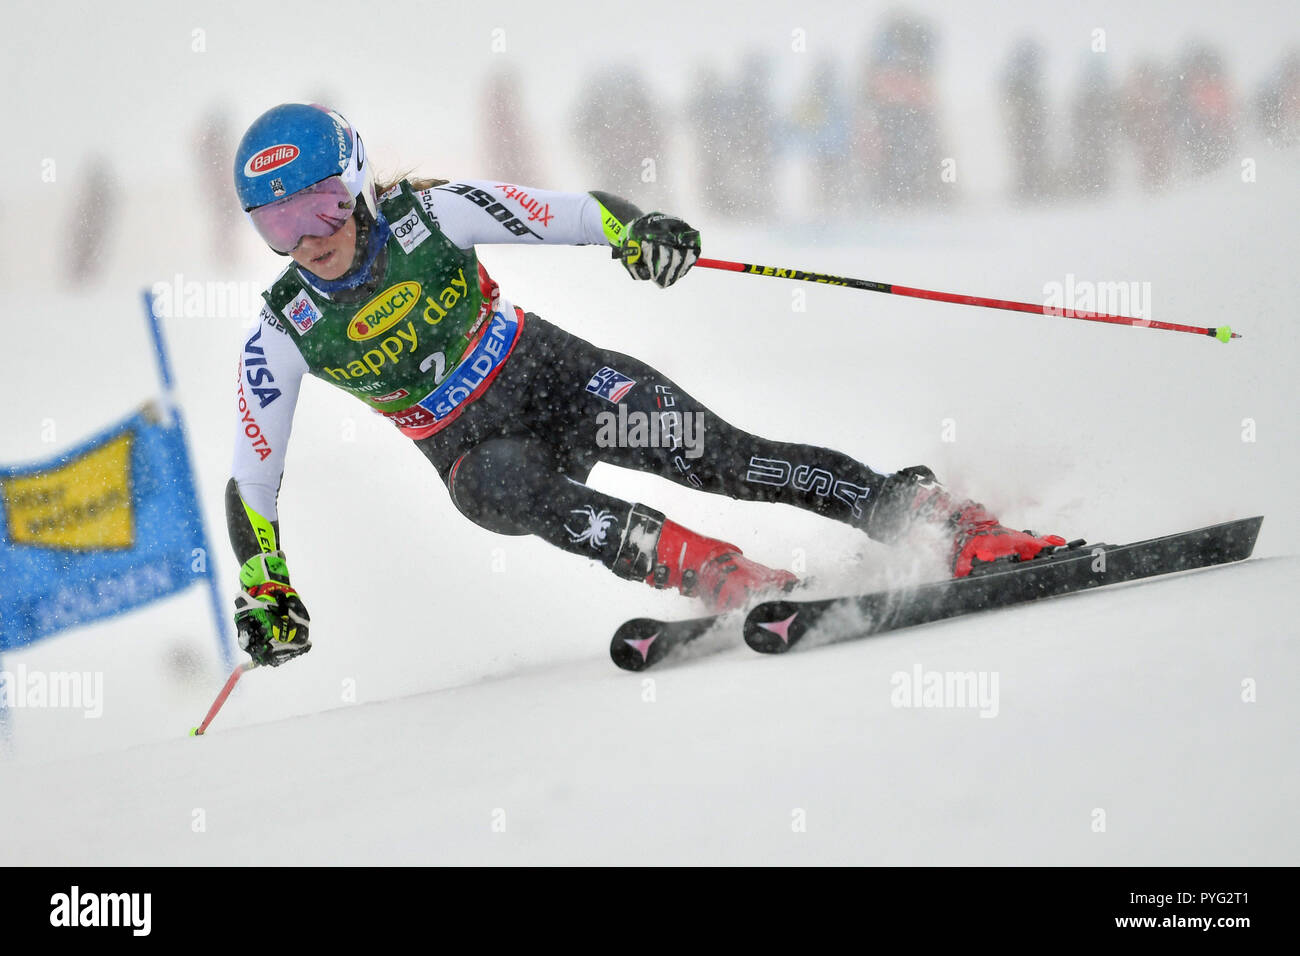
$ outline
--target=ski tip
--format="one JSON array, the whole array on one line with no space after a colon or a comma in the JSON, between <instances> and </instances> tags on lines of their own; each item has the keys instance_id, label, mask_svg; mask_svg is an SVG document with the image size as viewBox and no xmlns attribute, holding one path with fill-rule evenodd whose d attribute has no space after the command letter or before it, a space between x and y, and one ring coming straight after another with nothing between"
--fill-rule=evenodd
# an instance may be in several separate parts
<instances>
[{"instance_id":1,"label":"ski tip","mask_svg":"<svg viewBox=\"0 0 1300 956\"><path fill-rule=\"evenodd\" d=\"M805 628L803 621L798 620L802 609L798 603L786 601L769 601L759 605L751 610L745 621L743 635L747 646L760 653L773 654L784 653L801 638Z\"/></svg>"},{"instance_id":2,"label":"ski tip","mask_svg":"<svg viewBox=\"0 0 1300 956\"><path fill-rule=\"evenodd\" d=\"M663 648L657 645L661 633L664 628L662 623L654 619L640 618L627 621L618 628L610 643L610 655L614 664L623 670L632 671L641 671L652 665L662 656Z\"/></svg>"}]
</instances>

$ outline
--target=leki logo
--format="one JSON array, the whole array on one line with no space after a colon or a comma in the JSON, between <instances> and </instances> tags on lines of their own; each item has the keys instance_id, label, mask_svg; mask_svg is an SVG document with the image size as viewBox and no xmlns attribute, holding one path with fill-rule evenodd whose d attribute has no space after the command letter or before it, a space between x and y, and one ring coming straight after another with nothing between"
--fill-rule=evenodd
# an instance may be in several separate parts
<instances>
[{"instance_id":1,"label":"leki logo","mask_svg":"<svg viewBox=\"0 0 1300 956\"><path fill-rule=\"evenodd\" d=\"M294 161L300 154L299 148L290 144L279 144L264 149L250 157L244 167L244 175L249 176L259 176L280 168Z\"/></svg>"},{"instance_id":2,"label":"leki logo","mask_svg":"<svg viewBox=\"0 0 1300 956\"><path fill-rule=\"evenodd\" d=\"M421 290L420 282L408 281L391 286L361 307L349 324L347 335L352 341L363 341L381 334L399 322L418 303Z\"/></svg>"}]
</instances>

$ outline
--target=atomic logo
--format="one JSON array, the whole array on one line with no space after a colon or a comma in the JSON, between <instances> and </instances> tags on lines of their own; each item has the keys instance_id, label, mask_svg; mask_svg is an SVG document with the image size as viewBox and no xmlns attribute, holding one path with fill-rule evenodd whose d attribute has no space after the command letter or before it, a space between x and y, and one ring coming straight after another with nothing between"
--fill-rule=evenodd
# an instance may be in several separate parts
<instances>
[{"instance_id":1,"label":"atomic logo","mask_svg":"<svg viewBox=\"0 0 1300 956\"><path fill-rule=\"evenodd\" d=\"M659 633L657 632L647 638L636 640L624 638L624 643L630 646L639 653L643 661L648 660L648 656L650 645L659 637Z\"/></svg>"},{"instance_id":2,"label":"atomic logo","mask_svg":"<svg viewBox=\"0 0 1300 956\"><path fill-rule=\"evenodd\" d=\"M797 616L798 612L783 620L769 623L765 622L760 622L759 626L764 629L777 635L784 643L788 645L790 641L789 632L789 628Z\"/></svg>"}]
</instances>

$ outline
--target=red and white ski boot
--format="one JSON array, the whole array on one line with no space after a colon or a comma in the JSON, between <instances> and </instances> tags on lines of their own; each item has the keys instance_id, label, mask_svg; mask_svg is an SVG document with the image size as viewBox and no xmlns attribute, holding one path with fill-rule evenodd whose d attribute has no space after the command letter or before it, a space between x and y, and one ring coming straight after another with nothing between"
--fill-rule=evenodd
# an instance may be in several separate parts
<instances>
[{"instance_id":1,"label":"red and white ski boot","mask_svg":"<svg viewBox=\"0 0 1300 956\"><path fill-rule=\"evenodd\" d=\"M666 519L662 526L655 554L655 567L646 580L657 588L676 587L685 595L699 597L712 612L723 612L741 607L752 598L766 593L788 590L798 583L797 577L788 571L769 568L745 557L736 545L702 536Z\"/></svg>"},{"instance_id":2,"label":"red and white ski boot","mask_svg":"<svg viewBox=\"0 0 1300 956\"><path fill-rule=\"evenodd\" d=\"M981 505L973 501L957 499L947 492L927 467L917 466L899 471L887 479L866 522L867 533L875 539L892 543L919 526L939 529L944 537L951 535L951 548L948 558L954 577L964 577L995 562L1028 561L1068 542L1058 535L1038 535L1029 531L1016 531L1003 525Z\"/></svg>"},{"instance_id":3,"label":"red and white ski boot","mask_svg":"<svg viewBox=\"0 0 1300 956\"><path fill-rule=\"evenodd\" d=\"M760 595L789 590L799 581L795 575L787 571L769 568L745 557L737 546L698 534L641 505L633 508L614 569L620 576L639 578L657 588L676 588L684 595L700 598L710 612L719 613L739 608Z\"/></svg>"}]
</instances>

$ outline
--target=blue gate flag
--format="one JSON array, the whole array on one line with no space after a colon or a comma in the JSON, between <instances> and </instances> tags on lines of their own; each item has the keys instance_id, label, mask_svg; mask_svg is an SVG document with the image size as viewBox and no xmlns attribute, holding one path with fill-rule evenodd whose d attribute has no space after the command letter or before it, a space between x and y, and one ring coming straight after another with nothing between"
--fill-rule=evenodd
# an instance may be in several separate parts
<instances>
[{"instance_id":1,"label":"blue gate flag","mask_svg":"<svg viewBox=\"0 0 1300 956\"><path fill-rule=\"evenodd\" d=\"M179 591L210 575L203 526L180 420L151 404L53 460L16 468L0 468L0 650L22 647L62 630L113 616Z\"/></svg>"}]
</instances>

